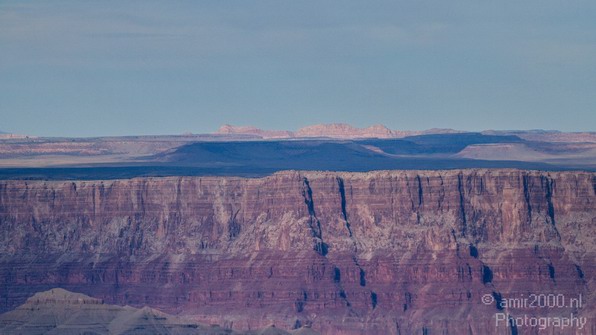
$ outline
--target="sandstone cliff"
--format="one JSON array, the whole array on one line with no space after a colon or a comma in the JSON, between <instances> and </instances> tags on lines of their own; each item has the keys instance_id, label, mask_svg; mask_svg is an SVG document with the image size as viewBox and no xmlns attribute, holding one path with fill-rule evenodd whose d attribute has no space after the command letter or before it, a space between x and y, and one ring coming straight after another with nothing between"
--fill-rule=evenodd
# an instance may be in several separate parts
<instances>
[{"instance_id":1,"label":"sandstone cliff","mask_svg":"<svg viewBox=\"0 0 596 335\"><path fill-rule=\"evenodd\" d=\"M584 329L551 327L540 334L596 334L595 314L596 226L596 173L583 172L546 172L511 170L465 170L457 171L382 171L366 173L282 172L259 180L228 177L178 177L80 182L0 181L0 307L3 312L16 307L35 292L59 286L116 304L146 305L174 314L185 314L199 320L252 330L274 322L288 329L308 324L325 334L535 334L538 328L495 326L495 313L548 317L575 315L590 318ZM500 300L532 294L561 295L566 301L581 296L581 306L570 304L556 308L512 308L497 304ZM483 305L482 298L488 296L493 301Z\"/></svg>"}]
</instances>

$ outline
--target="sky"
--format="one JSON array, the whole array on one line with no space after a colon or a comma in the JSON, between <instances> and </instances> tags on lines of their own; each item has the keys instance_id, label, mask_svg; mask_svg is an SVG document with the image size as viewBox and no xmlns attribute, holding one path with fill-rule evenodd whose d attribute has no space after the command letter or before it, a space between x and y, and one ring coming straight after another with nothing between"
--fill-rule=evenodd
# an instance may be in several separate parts
<instances>
[{"instance_id":1,"label":"sky","mask_svg":"<svg viewBox=\"0 0 596 335\"><path fill-rule=\"evenodd\" d=\"M0 0L0 131L41 136L81 136L210 133L223 124L251 125L266 129L294 130L310 124L343 122L362 127L381 123L392 129L417 130L432 128L452 128L462 130L505 129L556 129L564 131L596 131L596 1L513 0L359 1L347 0L331 1L255 1L22 1Z\"/></svg>"}]
</instances>

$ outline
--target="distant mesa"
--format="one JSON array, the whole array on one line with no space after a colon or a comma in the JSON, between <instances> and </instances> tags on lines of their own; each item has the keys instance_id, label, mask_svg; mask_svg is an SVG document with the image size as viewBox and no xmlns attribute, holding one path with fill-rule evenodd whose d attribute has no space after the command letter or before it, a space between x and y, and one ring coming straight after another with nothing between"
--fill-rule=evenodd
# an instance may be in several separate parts
<instances>
[{"instance_id":1,"label":"distant mesa","mask_svg":"<svg viewBox=\"0 0 596 335\"><path fill-rule=\"evenodd\" d=\"M343 138L395 138L393 131L382 125L375 125L365 128L357 128L347 124L341 123L335 123L333 124L321 124L304 127L298 130L295 134L296 137L320 137Z\"/></svg>"},{"instance_id":2,"label":"distant mesa","mask_svg":"<svg viewBox=\"0 0 596 335\"><path fill-rule=\"evenodd\" d=\"M289 138L294 137L293 133L289 131L270 130L263 130L255 127L249 126L234 126L226 124L221 126L217 132L217 134L224 135L249 135L258 136L264 138L269 138L273 139L278 138Z\"/></svg>"},{"instance_id":3,"label":"distant mesa","mask_svg":"<svg viewBox=\"0 0 596 335\"><path fill-rule=\"evenodd\" d=\"M320 124L312 125L301 128L296 131L278 130L265 130L250 126L235 126L227 124L220 127L216 134L225 135L248 135L259 136L265 139L304 138L324 138L347 139L374 138L384 139L399 138L410 136L430 134L440 134L461 133L462 131L435 128L427 130L419 131L392 130L383 125L379 124L364 128L359 128L343 123L332 123L328 124Z\"/></svg>"},{"instance_id":4,"label":"distant mesa","mask_svg":"<svg viewBox=\"0 0 596 335\"><path fill-rule=\"evenodd\" d=\"M563 132L555 130L546 130L537 129L533 130L486 130L481 132L482 134L489 135L514 135L529 141L548 142L584 143L596 143L596 132Z\"/></svg>"}]
</instances>

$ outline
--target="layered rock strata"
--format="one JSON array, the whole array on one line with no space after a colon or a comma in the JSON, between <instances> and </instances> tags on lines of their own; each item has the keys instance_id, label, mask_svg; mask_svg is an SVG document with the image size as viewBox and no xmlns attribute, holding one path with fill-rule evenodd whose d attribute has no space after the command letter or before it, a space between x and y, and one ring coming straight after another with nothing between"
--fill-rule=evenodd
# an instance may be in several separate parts
<instances>
[{"instance_id":1,"label":"layered rock strata","mask_svg":"<svg viewBox=\"0 0 596 335\"><path fill-rule=\"evenodd\" d=\"M34 293L58 286L119 305L148 306L173 314L189 316L198 321L217 323L229 328L254 329L273 323L286 330L306 325L325 334L537 334L540 328L515 321L563 318L587 318L584 326L559 327L552 322L540 334L595 334L596 206L596 174L587 172L549 172L510 170L456 170L448 171L383 171L363 173L302 172L288 171L257 179L225 177L176 177L82 182L0 181L0 310L14 309ZM535 299L533 306L512 304L519 298Z\"/></svg>"}]
</instances>

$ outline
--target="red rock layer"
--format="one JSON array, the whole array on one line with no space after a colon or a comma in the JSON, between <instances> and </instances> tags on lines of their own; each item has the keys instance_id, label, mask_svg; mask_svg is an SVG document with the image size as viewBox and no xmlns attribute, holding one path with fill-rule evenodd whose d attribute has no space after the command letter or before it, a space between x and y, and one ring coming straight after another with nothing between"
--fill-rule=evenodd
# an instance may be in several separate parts
<instances>
[{"instance_id":1,"label":"red rock layer","mask_svg":"<svg viewBox=\"0 0 596 335\"><path fill-rule=\"evenodd\" d=\"M34 293L58 286L116 304L146 305L171 313L191 315L199 320L247 329L274 323L283 328L309 323L325 334L537 334L539 326L497 324L498 313L508 313L513 317L587 317L587 324L580 330L577 325L562 329L551 325L539 334L596 334L595 314L596 226L596 173L583 172L547 172L508 170L467 170L459 171L384 171L365 173L283 172L261 179L221 177L179 177L81 182L0 181L0 308L3 312L21 304ZM498 307L494 300L528 297L534 294L559 299L556 307Z\"/></svg>"}]
</instances>

